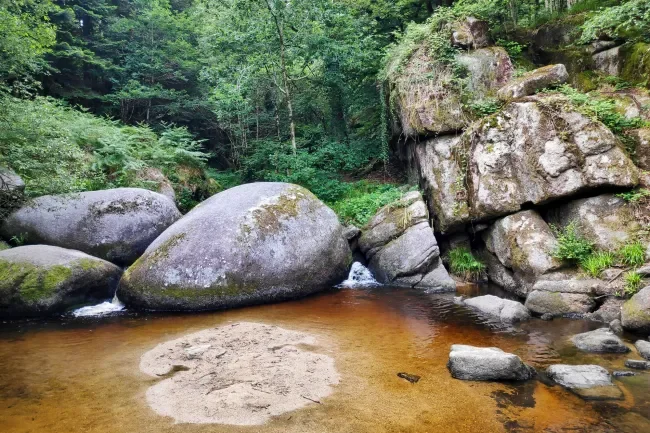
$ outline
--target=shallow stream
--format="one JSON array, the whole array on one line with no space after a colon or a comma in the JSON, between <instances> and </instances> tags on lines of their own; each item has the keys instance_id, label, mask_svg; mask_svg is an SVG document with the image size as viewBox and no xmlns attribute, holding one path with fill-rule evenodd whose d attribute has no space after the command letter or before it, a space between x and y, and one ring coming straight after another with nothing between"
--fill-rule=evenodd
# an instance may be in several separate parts
<instances>
[{"instance_id":1,"label":"shallow stream","mask_svg":"<svg viewBox=\"0 0 650 433\"><path fill-rule=\"evenodd\" d=\"M625 393L625 400L614 402L586 402L557 386L551 386L538 379L521 384L467 382L452 379L446 367L450 346L455 343L497 347L517 354L540 371L551 363L596 363L610 370L624 370L625 355L598 355L578 353L567 340L571 335L600 327L597 323L564 319L547 322L536 319L514 329L494 323L453 303L453 295L426 294L415 290L376 288L335 290L298 301L213 313L174 315L156 315L125 312L105 318L66 318L47 321L8 322L0 325L0 431L5 432L61 433L84 432L119 433L282 432L308 433L329 432L371 433L394 432L650 432L650 372L614 380ZM158 344L195 331L236 321L260 322L316 334L323 352L334 358L342 381L324 401L278 417L264 426L246 427L176 424L171 419L158 416L147 405L144 392L156 381L138 370L140 356ZM422 377L415 385L397 376L401 371ZM469 285L458 292L473 296L486 291ZM625 336L626 343L633 343L634 336Z\"/></svg>"}]
</instances>

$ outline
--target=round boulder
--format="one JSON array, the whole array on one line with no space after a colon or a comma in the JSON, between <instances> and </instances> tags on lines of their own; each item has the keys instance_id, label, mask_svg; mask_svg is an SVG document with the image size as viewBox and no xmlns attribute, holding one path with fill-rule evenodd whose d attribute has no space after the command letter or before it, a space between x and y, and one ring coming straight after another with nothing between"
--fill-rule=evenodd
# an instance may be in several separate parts
<instances>
[{"instance_id":1,"label":"round boulder","mask_svg":"<svg viewBox=\"0 0 650 433\"><path fill-rule=\"evenodd\" d=\"M647 286L634 295L634 296L623 305L621 316L622 325L627 330L637 332L650 332L650 286Z\"/></svg>"},{"instance_id":2,"label":"round boulder","mask_svg":"<svg viewBox=\"0 0 650 433\"><path fill-rule=\"evenodd\" d=\"M3 236L8 239L14 236L20 237L30 244L48 244L78 250L120 265L132 264L145 250L154 239L181 216L173 202L163 195L143 189L135 188L119 188L115 189L69 194L44 196L34 199L8 217L0 231Z\"/></svg>"},{"instance_id":3,"label":"round boulder","mask_svg":"<svg viewBox=\"0 0 650 433\"><path fill-rule=\"evenodd\" d=\"M81 252L48 245L34 245L14 248L0 252L0 318L47 316L83 303L110 298L116 289L122 270L113 264Z\"/></svg>"},{"instance_id":4,"label":"round boulder","mask_svg":"<svg viewBox=\"0 0 650 433\"><path fill-rule=\"evenodd\" d=\"M286 183L252 183L233 188L211 197L170 227L152 243L141 258L127 270L120 284L119 293L120 299L132 307L156 310L206 310L227 308L299 297L333 286L345 279L351 260L351 253L341 225L335 213L304 188Z\"/></svg>"}]
</instances>

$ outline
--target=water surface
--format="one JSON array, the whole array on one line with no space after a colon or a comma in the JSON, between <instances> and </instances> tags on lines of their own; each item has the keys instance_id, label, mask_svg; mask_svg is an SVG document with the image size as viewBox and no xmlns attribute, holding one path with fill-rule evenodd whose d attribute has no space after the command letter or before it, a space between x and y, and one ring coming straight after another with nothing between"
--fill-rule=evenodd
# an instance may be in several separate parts
<instances>
[{"instance_id":1,"label":"water surface","mask_svg":"<svg viewBox=\"0 0 650 433\"><path fill-rule=\"evenodd\" d=\"M313 433L452 432L650 432L650 373L615 380L625 393L624 402L585 402L569 392L540 380L517 384L469 382L452 379L446 367L450 344L460 343L481 346L495 346L515 353L540 370L553 363L597 363L611 370L622 369L627 355L598 355L578 353L566 340L571 335L599 327L596 323L560 319L549 322L534 320L516 329L493 323L453 303L453 295L434 295L411 290L380 288L359 290L341 289L298 301L215 313L175 315L128 314L98 319L68 317L61 320L3 323L0 328L0 424L2 432L65 433L77 432L128 433L277 432ZM209 327L241 320L266 323L316 334L325 352L334 357L342 379L332 395L318 404L277 417L265 426L245 427L175 424L171 419L158 416L146 405L145 392L155 380L138 371L139 356L161 342ZM422 376L416 385L396 376L399 371ZM481 292L472 286L459 289L472 296ZM633 336L626 336L626 343L634 342Z\"/></svg>"}]
</instances>

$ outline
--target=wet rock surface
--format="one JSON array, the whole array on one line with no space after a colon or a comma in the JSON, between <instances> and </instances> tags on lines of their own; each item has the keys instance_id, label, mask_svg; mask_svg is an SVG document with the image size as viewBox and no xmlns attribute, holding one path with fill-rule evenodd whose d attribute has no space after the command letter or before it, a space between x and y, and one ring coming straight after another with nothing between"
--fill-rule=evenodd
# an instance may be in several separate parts
<instances>
[{"instance_id":1,"label":"wet rock surface","mask_svg":"<svg viewBox=\"0 0 650 433\"><path fill-rule=\"evenodd\" d=\"M535 370L531 367L523 363L519 357L511 353L507 353L500 349L492 347L478 347L463 345L452 345L447 366L453 378L464 380L488 381L505 380L521 381L530 379L535 376Z\"/></svg>"},{"instance_id":2,"label":"wet rock surface","mask_svg":"<svg viewBox=\"0 0 650 433\"><path fill-rule=\"evenodd\" d=\"M593 400L600 400L619 399L623 398L622 392L611 380L611 376L605 368L595 365L568 365L558 364L549 366L546 371L546 375L552 380L562 386L570 390L583 398Z\"/></svg>"},{"instance_id":3,"label":"wet rock surface","mask_svg":"<svg viewBox=\"0 0 650 433\"><path fill-rule=\"evenodd\" d=\"M604 353L628 353L630 350L617 335L607 328L601 328L596 330L576 335L571 339L574 344L578 349L589 352Z\"/></svg>"},{"instance_id":4,"label":"wet rock surface","mask_svg":"<svg viewBox=\"0 0 650 433\"><path fill-rule=\"evenodd\" d=\"M639 354L640 355L647 360L650 360L650 341L640 340L639 340L635 342L635 347Z\"/></svg>"},{"instance_id":5,"label":"wet rock surface","mask_svg":"<svg viewBox=\"0 0 650 433\"><path fill-rule=\"evenodd\" d=\"M0 252L0 318L39 317L60 313L75 305L107 299L113 296L122 272L120 268L104 260L91 256L79 251L44 245L14 247Z\"/></svg>"},{"instance_id":6,"label":"wet rock surface","mask_svg":"<svg viewBox=\"0 0 650 433\"><path fill-rule=\"evenodd\" d=\"M531 316L527 308L519 302L500 298L492 295L485 295L463 300L463 304L476 310L484 314L492 317L504 322L516 322L528 320Z\"/></svg>"}]
</instances>

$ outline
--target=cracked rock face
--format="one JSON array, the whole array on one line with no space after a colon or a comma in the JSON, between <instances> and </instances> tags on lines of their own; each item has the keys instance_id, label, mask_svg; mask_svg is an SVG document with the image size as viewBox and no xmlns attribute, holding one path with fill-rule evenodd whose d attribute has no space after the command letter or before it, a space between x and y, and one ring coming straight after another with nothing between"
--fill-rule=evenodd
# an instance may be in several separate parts
<instances>
[{"instance_id":1,"label":"cracked rock face","mask_svg":"<svg viewBox=\"0 0 650 433\"><path fill-rule=\"evenodd\" d=\"M264 424L272 417L316 403L329 395L340 380L332 357L315 352L317 341L313 335L257 323L240 322L194 333L159 345L141 356L140 371L161 380L146 391L147 402L158 415L172 417L176 422L205 424L214 423L247 426Z\"/></svg>"},{"instance_id":2,"label":"cracked rock face","mask_svg":"<svg viewBox=\"0 0 650 433\"><path fill-rule=\"evenodd\" d=\"M364 229L358 245L364 254L375 277L381 283L401 286L436 289L442 291L455 291L455 284L445 269L440 258L440 251L432 229L429 225L427 208L419 192L410 192L397 202L390 204L379 210Z\"/></svg>"}]
</instances>

